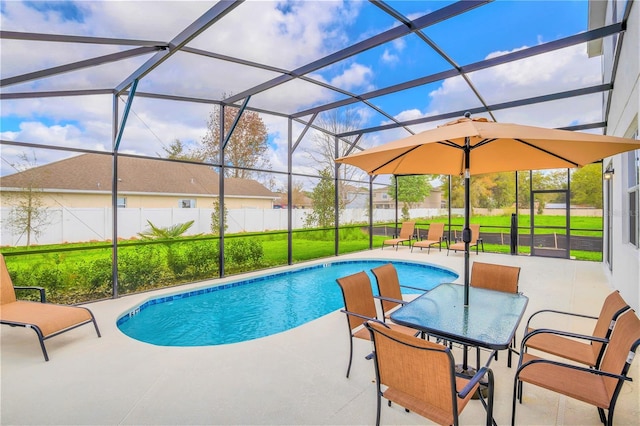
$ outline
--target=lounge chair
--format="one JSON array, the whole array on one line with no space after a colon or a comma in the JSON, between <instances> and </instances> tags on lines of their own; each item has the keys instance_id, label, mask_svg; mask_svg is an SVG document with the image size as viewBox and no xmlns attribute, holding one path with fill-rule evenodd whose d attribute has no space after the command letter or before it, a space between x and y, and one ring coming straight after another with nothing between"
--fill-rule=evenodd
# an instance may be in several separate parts
<instances>
[{"instance_id":1,"label":"lounge chair","mask_svg":"<svg viewBox=\"0 0 640 426\"><path fill-rule=\"evenodd\" d=\"M479 252L479 245L483 246L482 247L482 251L484 252L484 246L483 241L480 237L480 224L470 224L470 228L472 233L471 240L469 244L469 249L475 246L477 255ZM448 245L447 256L452 249L454 252L461 251L465 251L465 243L462 241L458 242Z\"/></svg>"},{"instance_id":2,"label":"lounge chair","mask_svg":"<svg viewBox=\"0 0 640 426\"><path fill-rule=\"evenodd\" d=\"M429 419L439 424L458 425L458 417L474 394L478 394L483 399L482 392L477 392L481 381L487 375L488 402L482 401L487 411L486 424L493 425L493 397L494 391L492 370L485 366L471 378L457 376L455 372L455 362L450 349L442 345L397 332L379 323L368 322L365 325L370 332L374 347L374 356L376 372L377 400L377 410L376 425L380 425L381 413L381 398L386 398L390 403L395 402L406 409Z\"/></svg>"},{"instance_id":3,"label":"lounge chair","mask_svg":"<svg viewBox=\"0 0 640 426\"><path fill-rule=\"evenodd\" d=\"M43 341L53 337L86 324L93 323L98 336L101 337L99 329L92 312L87 308L46 303L44 288L38 287L14 287L3 256L0 254L1 269L0 274L0 324L34 329L38 337L45 361L50 361ZM30 290L39 290L41 302L27 301L21 301L16 298L15 289ZM8 343L4 340L3 344Z\"/></svg>"},{"instance_id":4,"label":"lounge chair","mask_svg":"<svg viewBox=\"0 0 640 426\"><path fill-rule=\"evenodd\" d=\"M411 247L411 242L413 238L415 229L415 222L403 222L401 228L398 238L388 239L383 241L382 248L383 249L385 245L395 246L396 250L398 249L398 245L400 244L404 245L405 241L409 243L409 247Z\"/></svg>"},{"instance_id":5,"label":"lounge chair","mask_svg":"<svg viewBox=\"0 0 640 426\"><path fill-rule=\"evenodd\" d=\"M428 291L422 288L403 285L400 284L396 268L391 263L374 268L371 270L375 277L379 296L377 297L380 301L382 310L385 320L389 318L389 313L399 306L409 302L403 300L402 292L402 288L417 290L424 292Z\"/></svg>"},{"instance_id":6,"label":"lounge chair","mask_svg":"<svg viewBox=\"0 0 640 426\"><path fill-rule=\"evenodd\" d=\"M340 278L336 280L342 291L345 308L340 311L346 314L349 329L350 341L350 349L349 362L346 377L349 377L353 354L353 337L367 340L371 339L369 333L362 325L367 321L379 321L377 318L377 311L369 277L364 271L354 274ZM390 326L402 333L411 334L409 335L420 334L416 330L395 324L391 324Z\"/></svg>"},{"instance_id":7,"label":"lounge chair","mask_svg":"<svg viewBox=\"0 0 640 426\"><path fill-rule=\"evenodd\" d=\"M428 231L427 238L423 240L419 240L413 243L411 250L412 252L414 247L419 247L422 251L422 248L427 248L429 254L431 246L435 245L439 245L439 251L443 250L442 249L442 243L445 242L444 235L444 223L430 223Z\"/></svg>"},{"instance_id":8,"label":"lounge chair","mask_svg":"<svg viewBox=\"0 0 640 426\"><path fill-rule=\"evenodd\" d=\"M618 317L630 308L621 296L618 291L614 291L605 299L598 317L591 316L562 311L548 310L537 311L529 317L525 330L525 350L534 349L577 362L592 367L597 367L601 360L613 328ZM561 330L550 330L549 327L541 329L534 329L531 325L532 319L540 314L551 314L557 323L558 319L576 317L592 319L596 320L594 330L590 336L584 336ZM582 338L576 341L576 337ZM590 339L585 342L584 338Z\"/></svg>"},{"instance_id":9,"label":"lounge chair","mask_svg":"<svg viewBox=\"0 0 640 426\"><path fill-rule=\"evenodd\" d=\"M520 271L520 267L511 266L478 262L473 262L470 279L470 284L472 287L481 288L509 293L518 293L518 284ZM512 366L512 352L518 353L515 349L515 335L508 349L508 367ZM478 359L480 353L479 347L477 350Z\"/></svg>"},{"instance_id":10,"label":"lounge chair","mask_svg":"<svg viewBox=\"0 0 640 426\"><path fill-rule=\"evenodd\" d=\"M610 340L599 367L595 368L564 363L553 360L543 359L524 352L527 336L523 339L521 354L514 382L511 425L515 425L516 409L516 397L522 404L523 381L584 402L596 406L601 420L606 425L612 425L615 406L624 381L632 380L627 375L637 349L640 344L640 321L634 311L630 309L623 313L618 319L611 334Z\"/></svg>"}]
</instances>

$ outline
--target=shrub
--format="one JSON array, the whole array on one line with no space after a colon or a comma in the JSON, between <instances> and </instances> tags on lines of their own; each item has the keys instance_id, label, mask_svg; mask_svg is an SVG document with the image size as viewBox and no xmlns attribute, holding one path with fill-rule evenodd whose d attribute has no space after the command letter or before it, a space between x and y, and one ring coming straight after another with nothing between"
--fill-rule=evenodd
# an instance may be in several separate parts
<instances>
[{"instance_id":1,"label":"shrub","mask_svg":"<svg viewBox=\"0 0 640 426\"><path fill-rule=\"evenodd\" d=\"M177 245L173 244L167 247L167 264L170 270L171 270L175 277L181 277L186 275L189 264L186 254L183 249L182 251L180 248L185 245Z\"/></svg>"},{"instance_id":2,"label":"shrub","mask_svg":"<svg viewBox=\"0 0 640 426\"><path fill-rule=\"evenodd\" d=\"M106 295L111 294L112 282L112 258L100 258L92 260L76 262L73 276L76 286L84 289L90 293L98 293Z\"/></svg>"},{"instance_id":3,"label":"shrub","mask_svg":"<svg viewBox=\"0 0 640 426\"><path fill-rule=\"evenodd\" d=\"M218 273L219 269L218 261L219 257L219 244L218 240L211 240L207 241L194 241L187 244L184 253L185 259L189 267L191 275L194 279L201 279L213 277Z\"/></svg>"},{"instance_id":4,"label":"shrub","mask_svg":"<svg viewBox=\"0 0 640 426\"><path fill-rule=\"evenodd\" d=\"M240 266L259 266L262 262L264 254L262 244L261 242L255 240L241 239L232 239L228 244L226 248L227 259L228 259L234 264Z\"/></svg>"},{"instance_id":5,"label":"shrub","mask_svg":"<svg viewBox=\"0 0 640 426\"><path fill-rule=\"evenodd\" d=\"M120 292L127 293L151 287L162 281L163 273L164 270L160 247L151 246L138 246L121 250L118 257L119 278L118 282Z\"/></svg>"}]
</instances>

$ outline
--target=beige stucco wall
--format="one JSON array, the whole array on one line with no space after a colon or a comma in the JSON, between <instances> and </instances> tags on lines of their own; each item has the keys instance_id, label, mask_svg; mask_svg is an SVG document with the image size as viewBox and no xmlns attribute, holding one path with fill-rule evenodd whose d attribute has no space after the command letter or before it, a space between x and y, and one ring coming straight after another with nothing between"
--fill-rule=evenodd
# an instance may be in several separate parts
<instances>
[{"instance_id":1,"label":"beige stucco wall","mask_svg":"<svg viewBox=\"0 0 640 426\"><path fill-rule=\"evenodd\" d=\"M76 193L42 192L39 198L45 207L91 208L111 207L112 203L111 195L106 193ZM215 197L207 197L188 195L163 196L140 194L131 194L123 193L118 196L126 198L126 207L131 208L178 208L180 199L196 199L195 208L212 208ZM273 205L273 199L226 196L226 208L231 209L244 208L271 209ZM15 205L15 195L7 191L2 191L1 196L2 206Z\"/></svg>"}]
</instances>

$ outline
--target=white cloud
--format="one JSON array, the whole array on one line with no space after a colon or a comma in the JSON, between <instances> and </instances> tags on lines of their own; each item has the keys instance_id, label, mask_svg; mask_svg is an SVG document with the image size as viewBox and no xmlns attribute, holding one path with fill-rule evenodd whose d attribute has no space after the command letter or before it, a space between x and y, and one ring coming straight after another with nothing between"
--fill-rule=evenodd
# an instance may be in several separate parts
<instances>
[{"instance_id":1,"label":"white cloud","mask_svg":"<svg viewBox=\"0 0 640 426\"><path fill-rule=\"evenodd\" d=\"M587 58L585 45L577 45L544 54L471 73L469 77L473 84L489 105L555 93L575 88L586 87L598 84L601 77L600 58ZM514 109L495 111L496 118L500 121L554 127L561 127L576 123L576 119L582 122L595 122L601 119L600 102L588 101L561 101L542 103ZM482 105L462 77L453 77L443 81L438 88L429 93L430 103L423 112L414 109L403 111L395 116L401 121L445 112L468 109ZM526 46L512 51L497 51L487 55L488 59L526 48ZM427 123L426 127L433 127L434 123Z\"/></svg>"},{"instance_id":2,"label":"white cloud","mask_svg":"<svg viewBox=\"0 0 640 426\"><path fill-rule=\"evenodd\" d=\"M349 68L345 69L343 73L335 77L331 80L331 84L338 87L348 90L352 90L355 88L362 88L369 89L369 82L373 76L373 72L371 68L358 63L353 63Z\"/></svg>"},{"instance_id":3,"label":"white cloud","mask_svg":"<svg viewBox=\"0 0 640 426\"><path fill-rule=\"evenodd\" d=\"M254 1L242 4L191 42L188 46L291 70L322 57L349 44L348 25L360 14L361 2L299 2L293 3ZM83 14L82 22L66 19L56 11L41 12L22 2L4 2L0 23L3 30L59 34L141 39L168 42L212 6L211 2L191 1L134 2L124 1L75 2ZM2 132L4 139L89 149L110 149L113 136L112 95L2 101L3 131L7 122L24 121L20 128ZM216 99L227 93L239 93L280 74L184 53L177 53L141 80L137 90ZM212 105L154 100L137 97L134 101L121 146L122 151L153 156L174 140L199 141L204 134L207 120ZM18 75L133 48L101 45L37 42L2 39L2 78ZM108 88L114 88L154 54L148 54L136 58L4 87L5 92ZM251 106L277 110L289 111L336 99L336 93L309 83L295 80L280 87L257 94L252 99ZM359 63L343 70L337 67L330 71L341 72L334 80L348 88L363 87L370 89L371 70ZM273 166L282 170L286 160L286 138L276 138L276 149L271 153ZM286 120L263 116L271 133L286 135ZM118 102L121 115L125 104Z\"/></svg>"},{"instance_id":4,"label":"white cloud","mask_svg":"<svg viewBox=\"0 0 640 426\"><path fill-rule=\"evenodd\" d=\"M394 65L399 62L399 58L397 54L393 54L388 50L390 49L385 49L381 58L382 62L390 65Z\"/></svg>"},{"instance_id":5,"label":"white cloud","mask_svg":"<svg viewBox=\"0 0 640 426\"><path fill-rule=\"evenodd\" d=\"M356 35L349 33L349 26L365 6L355 1L315 1L289 2L248 1L242 4L191 42L188 46L285 69L293 69L321 58L351 43ZM3 2L0 26L7 31L34 31L47 33L169 41L212 6L208 1L160 1L150 2L114 1L75 2L85 14L82 22L65 20L54 12L41 13L19 1ZM1 132L4 139L90 149L110 149L112 138L112 95L2 101L2 118L22 119L24 125ZM600 61L587 59L582 45L470 74L470 78L490 104L564 90L571 87L596 84L600 76ZM138 92L150 91L215 99L226 93L239 93L280 75L270 71L250 69L242 66L186 53L177 53L140 81ZM206 123L212 105L154 100L138 97L134 101L122 144L122 150L152 156L174 140L197 141L204 135ZM31 42L2 39L0 43L3 78L132 48L82 44ZM4 92L82 88L113 88L153 55L147 55L95 68L58 75L46 79L3 87ZM250 106L287 112L337 100L340 95L319 86L299 80L293 80L274 89L258 93L251 98ZM429 109L412 106L396 116L401 122L436 113L468 108L479 104L462 78L445 79L438 89L431 92ZM534 108L495 113L501 121L536 120L565 124L579 117L593 117L597 109L589 103L543 104ZM308 76L357 92L370 92L376 68L365 63L343 61L317 72ZM286 170L288 122L285 118L263 115L275 145L268 157L276 170ZM400 38L385 46L380 61L392 65L405 50L406 38ZM370 146L408 133L401 129L365 136L360 144ZM297 171L312 171L296 152ZM371 109L361 109L364 119L371 117ZM430 123L415 128L434 127ZM119 114L125 106L119 101ZM3 148L3 159L10 150ZM494 52L490 57L506 52Z\"/></svg>"}]
</instances>

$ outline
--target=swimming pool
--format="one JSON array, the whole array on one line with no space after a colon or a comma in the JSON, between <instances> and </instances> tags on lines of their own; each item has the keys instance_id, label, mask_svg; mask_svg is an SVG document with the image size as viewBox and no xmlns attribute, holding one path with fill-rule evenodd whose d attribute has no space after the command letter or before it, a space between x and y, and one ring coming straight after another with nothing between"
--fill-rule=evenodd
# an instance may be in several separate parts
<instances>
[{"instance_id":1,"label":"swimming pool","mask_svg":"<svg viewBox=\"0 0 640 426\"><path fill-rule=\"evenodd\" d=\"M148 343L163 346L205 346L235 343L267 336L291 329L344 307L341 292L335 280L341 277L365 270L369 275L376 294L375 281L371 269L390 262L385 260L355 260L351 261L335 261L252 278L151 299L128 311L118 319L117 326L127 336ZM458 274L451 270L430 264L411 262L393 261L401 282L428 290L443 282L451 282L458 278Z\"/></svg>"}]
</instances>

